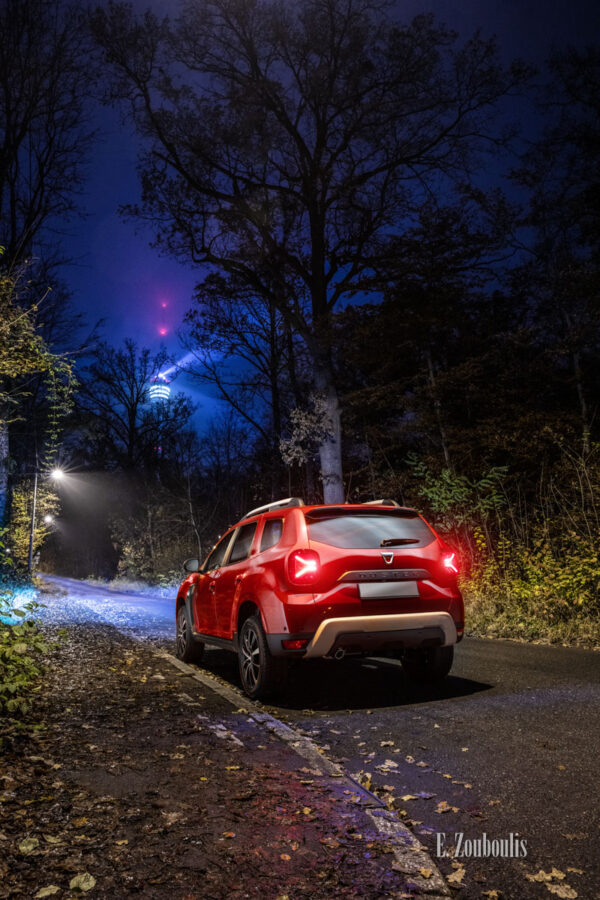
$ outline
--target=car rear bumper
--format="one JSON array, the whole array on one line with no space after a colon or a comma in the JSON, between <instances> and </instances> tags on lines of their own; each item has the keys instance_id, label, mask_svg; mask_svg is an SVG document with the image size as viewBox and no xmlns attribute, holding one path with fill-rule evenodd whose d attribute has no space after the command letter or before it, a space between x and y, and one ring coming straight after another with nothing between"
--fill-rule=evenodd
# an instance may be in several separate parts
<instances>
[{"instance_id":1,"label":"car rear bumper","mask_svg":"<svg viewBox=\"0 0 600 900\"><path fill-rule=\"evenodd\" d=\"M456 623L448 612L435 611L328 618L322 621L315 632L279 633L267 633L266 637L272 656L303 658L334 657L337 651L343 651L343 656L347 653L370 653L411 648L443 646L456 643L462 639L462 623ZM290 643L300 643L297 648L289 649Z\"/></svg>"},{"instance_id":2,"label":"car rear bumper","mask_svg":"<svg viewBox=\"0 0 600 900\"><path fill-rule=\"evenodd\" d=\"M454 621L448 612L420 612L371 616L336 618L327 619L322 622L306 648L304 658L333 656L338 649L347 652L358 652L375 651L379 649L395 649L450 645L457 643L458 635Z\"/></svg>"}]
</instances>

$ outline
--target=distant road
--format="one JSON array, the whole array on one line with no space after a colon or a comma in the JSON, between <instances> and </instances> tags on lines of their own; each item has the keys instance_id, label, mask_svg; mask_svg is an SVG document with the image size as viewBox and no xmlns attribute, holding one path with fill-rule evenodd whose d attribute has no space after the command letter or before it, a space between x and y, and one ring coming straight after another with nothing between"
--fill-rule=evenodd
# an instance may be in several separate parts
<instances>
[{"instance_id":1,"label":"distant road","mask_svg":"<svg viewBox=\"0 0 600 900\"><path fill-rule=\"evenodd\" d=\"M175 597L165 598L157 596L157 592L149 587L147 593L133 592L115 590L74 579L59 576L40 574L44 580L66 592L66 598L47 601L46 609L42 611L42 618L48 621L69 623L70 622L100 621L111 624L133 637L174 638L175 629L174 606Z\"/></svg>"}]
</instances>

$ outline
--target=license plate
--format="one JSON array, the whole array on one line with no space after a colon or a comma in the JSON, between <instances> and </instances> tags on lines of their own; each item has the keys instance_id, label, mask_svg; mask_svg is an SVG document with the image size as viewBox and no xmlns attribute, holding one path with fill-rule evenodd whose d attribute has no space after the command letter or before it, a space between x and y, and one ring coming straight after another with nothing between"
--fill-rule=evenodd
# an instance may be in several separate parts
<instances>
[{"instance_id":1,"label":"license plate","mask_svg":"<svg viewBox=\"0 0 600 900\"><path fill-rule=\"evenodd\" d=\"M417 581L402 581L400 582L384 583L367 583L358 585L359 591L359 595L361 599L381 599L411 597L419 597Z\"/></svg>"}]
</instances>

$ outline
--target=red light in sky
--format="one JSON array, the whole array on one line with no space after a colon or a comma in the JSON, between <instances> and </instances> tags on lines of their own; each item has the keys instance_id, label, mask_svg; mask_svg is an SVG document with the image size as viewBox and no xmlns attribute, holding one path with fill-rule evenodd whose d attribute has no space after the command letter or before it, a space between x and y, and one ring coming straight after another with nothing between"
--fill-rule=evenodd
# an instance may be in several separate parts
<instances>
[{"instance_id":1,"label":"red light in sky","mask_svg":"<svg viewBox=\"0 0 600 900\"><path fill-rule=\"evenodd\" d=\"M167 303L168 302L164 301L161 303L161 307L164 309L168 308L167 307Z\"/></svg>"},{"instance_id":2,"label":"red light in sky","mask_svg":"<svg viewBox=\"0 0 600 900\"><path fill-rule=\"evenodd\" d=\"M162 336L166 336L167 332L167 328L163 326L159 328L159 334Z\"/></svg>"}]
</instances>

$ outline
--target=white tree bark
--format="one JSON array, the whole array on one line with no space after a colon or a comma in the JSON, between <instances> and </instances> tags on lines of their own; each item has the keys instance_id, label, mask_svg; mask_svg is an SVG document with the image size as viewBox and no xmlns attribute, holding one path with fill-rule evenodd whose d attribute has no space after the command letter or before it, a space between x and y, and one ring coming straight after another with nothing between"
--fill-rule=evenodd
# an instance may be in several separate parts
<instances>
[{"instance_id":1,"label":"white tree bark","mask_svg":"<svg viewBox=\"0 0 600 900\"><path fill-rule=\"evenodd\" d=\"M341 426L341 414L336 388L330 382L322 388L323 392L324 408L328 435L319 448L319 452L324 503L329 504L340 504L344 502L344 491L342 465Z\"/></svg>"},{"instance_id":2,"label":"white tree bark","mask_svg":"<svg viewBox=\"0 0 600 900\"><path fill-rule=\"evenodd\" d=\"M0 418L0 528L5 525L8 515L8 502L9 480L8 476L9 456L9 438L8 423Z\"/></svg>"}]
</instances>

